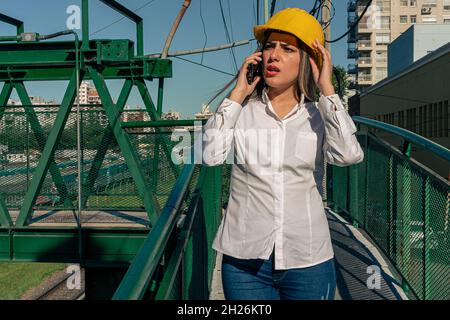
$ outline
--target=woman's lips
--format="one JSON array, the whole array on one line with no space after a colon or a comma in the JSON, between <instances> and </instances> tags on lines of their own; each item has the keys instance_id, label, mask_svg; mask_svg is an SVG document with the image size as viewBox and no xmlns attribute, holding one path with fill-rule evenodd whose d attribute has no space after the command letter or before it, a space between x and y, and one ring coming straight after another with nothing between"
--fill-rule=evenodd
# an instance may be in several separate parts
<instances>
[{"instance_id":1,"label":"woman's lips","mask_svg":"<svg viewBox=\"0 0 450 320\"><path fill-rule=\"evenodd\" d=\"M278 72L274 71L268 71L267 69L266 74L266 76L271 77L275 76L279 73Z\"/></svg>"},{"instance_id":2,"label":"woman's lips","mask_svg":"<svg viewBox=\"0 0 450 320\"><path fill-rule=\"evenodd\" d=\"M280 71L281 70L277 67L273 66L268 66L266 69L266 76L271 77L277 75Z\"/></svg>"}]
</instances>

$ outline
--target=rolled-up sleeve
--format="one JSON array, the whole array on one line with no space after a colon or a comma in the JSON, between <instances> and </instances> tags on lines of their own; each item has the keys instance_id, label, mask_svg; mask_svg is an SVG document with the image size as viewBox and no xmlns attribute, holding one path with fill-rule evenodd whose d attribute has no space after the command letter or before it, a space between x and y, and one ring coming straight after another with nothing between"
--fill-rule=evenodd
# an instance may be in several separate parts
<instances>
[{"instance_id":1,"label":"rolled-up sleeve","mask_svg":"<svg viewBox=\"0 0 450 320\"><path fill-rule=\"evenodd\" d=\"M337 94L326 96L321 94L317 106L324 122L325 133L324 134L323 151L325 159L329 164L340 166L346 166L362 162L364 158L364 153L355 135L357 129L353 121L348 113L343 106L342 102Z\"/></svg>"},{"instance_id":2,"label":"rolled-up sleeve","mask_svg":"<svg viewBox=\"0 0 450 320\"><path fill-rule=\"evenodd\" d=\"M227 98L226 97L215 113L206 123L203 128L202 150L203 158L203 164L210 166L222 164L225 160L232 147L234 127L239 117L242 107L240 104Z\"/></svg>"}]
</instances>

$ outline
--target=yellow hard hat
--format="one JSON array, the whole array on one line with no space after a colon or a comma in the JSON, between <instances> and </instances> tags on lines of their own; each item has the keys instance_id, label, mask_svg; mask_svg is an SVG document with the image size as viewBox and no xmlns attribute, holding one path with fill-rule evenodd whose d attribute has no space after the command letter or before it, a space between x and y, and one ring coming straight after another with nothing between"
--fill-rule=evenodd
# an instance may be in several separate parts
<instances>
[{"instance_id":1,"label":"yellow hard hat","mask_svg":"<svg viewBox=\"0 0 450 320\"><path fill-rule=\"evenodd\" d=\"M256 39L261 43L263 43L266 37L266 31L270 30L286 32L295 36L308 46L309 50L308 50L310 54L318 64L320 70L322 66L322 56L313 46L316 37L323 46L324 44L324 33L321 25L316 18L304 10L297 8L286 8L276 13L264 24L255 26L253 32Z\"/></svg>"}]
</instances>

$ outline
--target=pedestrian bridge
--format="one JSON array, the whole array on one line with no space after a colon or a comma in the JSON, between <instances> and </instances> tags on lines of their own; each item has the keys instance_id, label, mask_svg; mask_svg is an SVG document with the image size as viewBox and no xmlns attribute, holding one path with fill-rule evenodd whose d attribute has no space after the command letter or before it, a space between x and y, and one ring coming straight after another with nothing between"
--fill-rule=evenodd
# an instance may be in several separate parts
<instances>
[{"instance_id":1,"label":"pedestrian bridge","mask_svg":"<svg viewBox=\"0 0 450 320\"><path fill-rule=\"evenodd\" d=\"M28 161L26 167L5 163L0 175L0 261L59 262L78 263L85 268L86 299L221 299L220 258L210 247L228 198L230 165L208 167L197 164L173 165L164 149L174 128L181 126L175 121L133 123L134 128L166 127L167 131L157 133L146 129L128 132L137 150L140 168L150 191L154 194L152 207L161 209L149 212L129 167L117 147L110 150L102 163L96 166L96 154L86 150L83 166L86 186L81 187L81 210L79 210L75 161L65 159L61 153L55 153L55 167L61 172L62 182L68 191L65 195L59 192L50 171L42 180L40 191L32 196L27 185L35 179L40 160ZM364 162L346 167L326 166L327 193L324 199L337 263L338 299L450 299L450 253L449 182L409 156L412 146L423 148L450 163L450 151L418 135L391 125L360 117L352 117L358 127L357 138L365 153ZM404 140L404 148L399 150L378 137L374 129L396 135ZM32 201L30 213L25 219L21 217L30 196ZM193 129L194 122L184 120L181 127ZM88 180L93 166L97 171L97 178Z\"/></svg>"},{"instance_id":2,"label":"pedestrian bridge","mask_svg":"<svg viewBox=\"0 0 450 320\"><path fill-rule=\"evenodd\" d=\"M132 21L136 26L135 42L129 39L89 39L89 0L82 0L82 40L72 29L45 35L25 31L24 21L0 14L0 21L16 27L16 33L0 37L0 261L78 263L84 268L86 299L207 299L220 296L218 257L211 246L229 195L230 165L207 167L196 164L178 164L171 159L181 151L180 141L189 146L196 128L203 124L194 120L163 120L162 115L165 79L172 77L172 61L166 58L171 40L170 36L161 55L145 55L143 18L114 0L99 0L106 6ZM450 299L450 252L449 181L412 157L412 148L421 148L450 168L450 150L407 130L374 120L355 116L354 120L358 128L357 137L365 153L364 162L347 167L326 166L326 191L324 200L330 225L337 262L339 298L346 299ZM54 105L34 105L27 91L26 82L58 81L67 84L61 103ZM85 80L92 81L101 105L83 105L77 98L80 85ZM145 110L127 110L125 106L134 87L142 102ZM380 136L381 131L402 140L402 146L398 149ZM122 86L115 99L107 81L120 80ZM157 98L154 104L147 84L150 80L156 82ZM20 101L16 104L7 103L14 89ZM72 36L74 41L47 41L61 36Z\"/></svg>"}]
</instances>

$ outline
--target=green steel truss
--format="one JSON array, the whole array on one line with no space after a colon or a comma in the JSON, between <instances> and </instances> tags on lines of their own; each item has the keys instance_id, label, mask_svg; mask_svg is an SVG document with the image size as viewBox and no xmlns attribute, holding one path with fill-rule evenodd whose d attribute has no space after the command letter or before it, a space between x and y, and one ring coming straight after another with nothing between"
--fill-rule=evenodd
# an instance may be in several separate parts
<instances>
[{"instance_id":1,"label":"green steel truss","mask_svg":"<svg viewBox=\"0 0 450 320\"><path fill-rule=\"evenodd\" d=\"M97 178L108 148L114 138L119 144L139 193L144 203L144 207L152 224L156 221L160 208L151 187L146 182L140 162L128 138L125 129L121 127L120 117L133 85L137 87L151 120L156 121L160 120L164 79L172 76L171 61L167 59L157 59L143 57L143 48L142 19L115 1L101 1L134 21L137 26L137 48L135 54L133 41L127 40L88 40L88 0L82 0L83 38L80 48L78 42L38 42L10 41L6 43L0 43L0 82L4 83L0 97L0 119L4 112L13 88L17 91L42 154L30 184L18 217L14 226L23 227L27 225L32 214L34 204L49 170L60 197L67 207L73 207L73 200L80 201L85 205ZM78 51L81 69L79 81L92 80L101 98L110 125L105 130L93 163L82 185L82 199L70 199L66 186L53 159L56 146L67 123L68 116L75 100L77 87L76 76ZM25 81L54 81L57 80L70 80L52 129L47 138L32 107L31 102L24 85ZM125 79L118 103L113 102L105 81L111 79ZM149 94L145 80L152 80L159 78L158 111ZM8 227L12 224L4 201L0 197L0 224ZM158 136L155 146L155 150L162 146L166 157L170 158L170 151L166 135L162 137ZM1 14L0 20L17 26L18 36L23 30L23 22ZM154 171L158 175L157 165L159 153L155 152ZM179 168L171 163L174 174L179 175ZM159 127L154 129L158 133L170 132Z\"/></svg>"}]
</instances>

